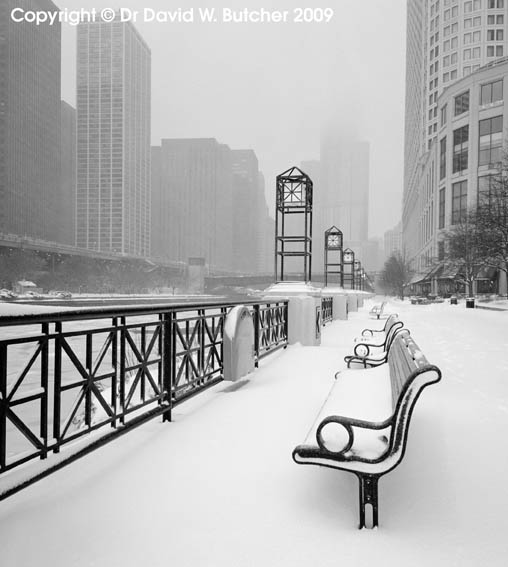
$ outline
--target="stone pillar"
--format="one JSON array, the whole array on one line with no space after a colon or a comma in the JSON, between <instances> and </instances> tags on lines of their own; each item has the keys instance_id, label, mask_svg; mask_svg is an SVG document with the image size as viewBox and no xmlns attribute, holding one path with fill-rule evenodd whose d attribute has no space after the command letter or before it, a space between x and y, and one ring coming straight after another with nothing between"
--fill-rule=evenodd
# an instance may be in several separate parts
<instances>
[{"instance_id":1,"label":"stone pillar","mask_svg":"<svg viewBox=\"0 0 508 567\"><path fill-rule=\"evenodd\" d=\"M264 292L263 297L264 301L271 302L289 300L288 313L288 344L300 343L305 346L319 346L321 343L321 329L322 325L321 304L322 295L321 290L303 282L279 282L271 286Z\"/></svg>"}]
</instances>

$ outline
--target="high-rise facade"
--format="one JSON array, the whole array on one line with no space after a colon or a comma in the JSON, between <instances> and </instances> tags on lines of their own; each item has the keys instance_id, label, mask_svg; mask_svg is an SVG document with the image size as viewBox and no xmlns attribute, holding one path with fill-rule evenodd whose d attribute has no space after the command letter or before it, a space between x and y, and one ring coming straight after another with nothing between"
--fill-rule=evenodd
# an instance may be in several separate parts
<instances>
[{"instance_id":1,"label":"high-rise facade","mask_svg":"<svg viewBox=\"0 0 508 567\"><path fill-rule=\"evenodd\" d=\"M59 23L39 25L13 22L10 16L11 10L15 7L31 10L56 11L57 7L49 0L1 0L0 5L0 232L44 239L50 241L58 241L60 170L60 88L61 28Z\"/></svg>"},{"instance_id":2,"label":"high-rise facade","mask_svg":"<svg viewBox=\"0 0 508 567\"><path fill-rule=\"evenodd\" d=\"M58 220L59 237L57 241L69 245L75 245L75 219L76 197L76 109L64 101L61 101L61 132L60 169L61 180L60 184L59 207L61 214Z\"/></svg>"},{"instance_id":3,"label":"high-rise facade","mask_svg":"<svg viewBox=\"0 0 508 567\"><path fill-rule=\"evenodd\" d=\"M334 225L343 232L344 247L351 247L361 261L362 248L368 241L369 179L369 143L332 129L323 133L321 142L321 154L319 163L310 164L316 178L314 189L313 238L313 273L322 273L323 269L324 232Z\"/></svg>"},{"instance_id":4,"label":"high-rise facade","mask_svg":"<svg viewBox=\"0 0 508 567\"><path fill-rule=\"evenodd\" d=\"M433 196L436 189L436 165L433 157L441 138L440 130L446 122L446 110L449 115L453 111L440 103L440 96L448 91L456 81L464 79L486 65L508 54L508 0L407 0L407 38L404 181L402 226L404 247L411 257L422 254L417 240L431 242L436 233L434 228L437 205ZM433 252L428 248L424 254L430 260ZM470 104L466 94L460 104Z\"/></svg>"},{"instance_id":5,"label":"high-rise facade","mask_svg":"<svg viewBox=\"0 0 508 567\"><path fill-rule=\"evenodd\" d=\"M97 21L78 25L77 65L77 170L76 241L78 246L94 250L145 257L150 254L150 130L151 51L132 23L115 21L108 23Z\"/></svg>"},{"instance_id":6,"label":"high-rise facade","mask_svg":"<svg viewBox=\"0 0 508 567\"><path fill-rule=\"evenodd\" d=\"M232 184L232 158L230 148L214 139L162 139L160 147L152 147L153 162L152 171L152 214L153 256L188 263L189 258L203 258L211 270L233 271Z\"/></svg>"},{"instance_id":7,"label":"high-rise facade","mask_svg":"<svg viewBox=\"0 0 508 567\"><path fill-rule=\"evenodd\" d=\"M257 156L253 150L232 150L232 184L233 264L236 271L248 274L256 273L259 267L261 250L260 243L261 239L260 224L262 209L265 199L261 191L259 180L259 170Z\"/></svg>"}]
</instances>

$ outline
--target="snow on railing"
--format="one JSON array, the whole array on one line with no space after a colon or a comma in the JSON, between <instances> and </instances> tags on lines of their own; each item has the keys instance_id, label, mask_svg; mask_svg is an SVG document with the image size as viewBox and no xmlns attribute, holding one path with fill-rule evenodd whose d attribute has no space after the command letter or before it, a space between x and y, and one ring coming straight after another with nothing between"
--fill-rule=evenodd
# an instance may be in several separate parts
<instances>
[{"instance_id":1,"label":"snow on railing","mask_svg":"<svg viewBox=\"0 0 508 567\"><path fill-rule=\"evenodd\" d=\"M223 380L223 338L225 319L230 309L237 305L246 305L252 312L255 331L254 355L256 361L287 344L288 329L287 324L288 302L246 301L119 308L112 307L0 318L0 475L36 458L44 459L80 438L84 447L93 442L93 449L129 429L157 416L170 422L172 407ZM104 436L89 435L97 430L108 431Z\"/></svg>"}]
</instances>

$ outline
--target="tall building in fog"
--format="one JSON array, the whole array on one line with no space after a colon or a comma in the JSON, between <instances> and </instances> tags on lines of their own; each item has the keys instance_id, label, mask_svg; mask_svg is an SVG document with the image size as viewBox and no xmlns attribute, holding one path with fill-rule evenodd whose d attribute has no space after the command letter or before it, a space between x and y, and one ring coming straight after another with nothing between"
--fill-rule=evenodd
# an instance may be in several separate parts
<instances>
[{"instance_id":1,"label":"tall building in fog","mask_svg":"<svg viewBox=\"0 0 508 567\"><path fill-rule=\"evenodd\" d=\"M10 13L15 6L28 10L57 11L55 4L49 0L1 0L0 5L0 232L17 234L54 241L58 240L60 171L60 122L61 24L35 26L31 23L16 23L11 20Z\"/></svg>"},{"instance_id":2,"label":"tall building in fog","mask_svg":"<svg viewBox=\"0 0 508 567\"><path fill-rule=\"evenodd\" d=\"M368 240L369 180L369 143L331 129L322 135L320 167L314 166L316 181L314 192L313 255L313 272L321 273L323 268L324 231L335 225L344 233L344 247L351 247L361 261L361 248ZM310 170L306 173L312 174Z\"/></svg>"},{"instance_id":3,"label":"tall building in fog","mask_svg":"<svg viewBox=\"0 0 508 567\"><path fill-rule=\"evenodd\" d=\"M152 172L152 214L153 256L166 258L175 261L187 262L189 258L204 258L207 265L213 270L222 270L233 271L232 170L232 156L229 147L211 139L163 139L160 147L152 148L153 161Z\"/></svg>"},{"instance_id":4,"label":"tall building in fog","mask_svg":"<svg viewBox=\"0 0 508 567\"><path fill-rule=\"evenodd\" d=\"M449 228L461 214L462 209L474 205L480 188L495 166L494 160L485 157L480 150L484 147L499 147L506 125L503 129L503 84L506 73L506 65L500 64L508 53L507 23L508 19L508 0L433 0L426 2L407 0L407 39L404 176L402 227L402 247L416 272L423 277L443 255L441 229Z\"/></svg>"},{"instance_id":5,"label":"tall building in fog","mask_svg":"<svg viewBox=\"0 0 508 567\"><path fill-rule=\"evenodd\" d=\"M59 200L59 208L61 212L58 222L59 237L58 241L68 245L75 245L75 219L76 197L76 110L65 101L61 101L61 138L60 161L60 172L61 178Z\"/></svg>"},{"instance_id":6,"label":"tall building in fog","mask_svg":"<svg viewBox=\"0 0 508 567\"><path fill-rule=\"evenodd\" d=\"M77 64L77 245L94 250L140 256L150 255L150 108L151 86L151 51L132 23L98 21L90 23L82 23L78 27Z\"/></svg>"},{"instance_id":7,"label":"tall building in fog","mask_svg":"<svg viewBox=\"0 0 508 567\"><path fill-rule=\"evenodd\" d=\"M260 231L260 219L265 198L260 189L259 177L258 160L254 151L249 149L247 150L232 150L232 195L233 263L235 270L242 273L257 273L260 261L259 256L261 252L260 247L261 236Z\"/></svg>"}]
</instances>

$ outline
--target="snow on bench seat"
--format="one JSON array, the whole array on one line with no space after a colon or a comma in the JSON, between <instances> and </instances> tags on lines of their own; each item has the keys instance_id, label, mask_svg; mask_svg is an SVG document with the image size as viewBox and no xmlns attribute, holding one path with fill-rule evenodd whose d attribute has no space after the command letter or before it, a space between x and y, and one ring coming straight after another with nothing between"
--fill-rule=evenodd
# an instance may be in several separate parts
<instances>
[{"instance_id":1,"label":"snow on bench seat","mask_svg":"<svg viewBox=\"0 0 508 567\"><path fill-rule=\"evenodd\" d=\"M327 416L334 415L374 422L383 422L393 414L391 383L388 365L385 365L366 370L345 370L338 373L335 381L328 395L304 441L305 445L318 447L316 436L319 425ZM354 455L369 458L377 458L386 450L388 438L386 432L367 429L358 429L354 435L354 442L352 446L343 456ZM322 438L324 445L329 451L338 452L343 449L348 437L344 428L338 424L330 423L322 431Z\"/></svg>"}]
</instances>

